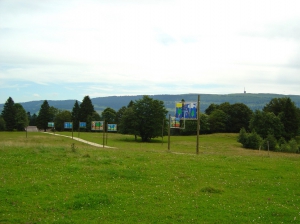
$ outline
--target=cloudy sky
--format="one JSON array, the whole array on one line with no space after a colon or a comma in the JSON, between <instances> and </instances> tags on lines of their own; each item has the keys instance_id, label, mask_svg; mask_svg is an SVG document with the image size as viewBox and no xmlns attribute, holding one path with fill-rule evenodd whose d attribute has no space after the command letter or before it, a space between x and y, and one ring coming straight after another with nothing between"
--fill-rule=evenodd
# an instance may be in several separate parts
<instances>
[{"instance_id":1,"label":"cloudy sky","mask_svg":"<svg viewBox=\"0 0 300 224\"><path fill-rule=\"evenodd\" d=\"M293 0L194 0L41 0L0 0L0 103L4 103L10 95L17 102L25 102L35 100L59 100L74 99L81 100L88 94L91 98L104 96L200 93L220 94L241 93L245 88L248 93L271 93L300 95L300 0Z\"/></svg>"}]
</instances>

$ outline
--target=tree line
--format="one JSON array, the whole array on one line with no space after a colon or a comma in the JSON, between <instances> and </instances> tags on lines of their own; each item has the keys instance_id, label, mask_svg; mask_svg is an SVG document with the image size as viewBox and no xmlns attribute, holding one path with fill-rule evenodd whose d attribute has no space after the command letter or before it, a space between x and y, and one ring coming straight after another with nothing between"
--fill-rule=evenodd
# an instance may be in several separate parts
<instances>
[{"instance_id":1,"label":"tree line","mask_svg":"<svg viewBox=\"0 0 300 224\"><path fill-rule=\"evenodd\" d=\"M20 104L14 103L13 99L9 97L5 104L0 117L0 130L23 130L28 125L34 125L43 130L48 129L48 122L54 122L56 131L63 131L64 122L73 122L74 131L79 129L79 122L87 122L87 127L86 131L90 131L92 121L106 120L106 123L117 124L119 133L126 134L130 134L141 137L143 141L148 141L163 134L167 134L168 128L168 121L167 116L168 112L165 107L163 101L159 100L155 100L148 96L145 96L138 100L132 101L126 106L121 107L118 111L108 107L100 115L96 112L89 96L85 96L82 102L75 101L72 111L62 110L49 106L48 102L46 99L41 106L38 115L26 112ZM250 136L254 134L260 137L262 140L273 137L278 141L281 139L287 141L294 139L300 133L300 110L288 96L284 98L274 98L261 110L252 111L248 106L242 103L237 103L231 104L227 102L219 104L210 104L204 113L200 113L200 133L205 134L225 132L228 133L244 133L244 137ZM197 126L197 121L193 120L185 120L185 129L172 129L171 134L176 135L192 135L196 134ZM239 138L239 140L246 149L250 145L245 142L247 138Z\"/></svg>"},{"instance_id":2,"label":"tree line","mask_svg":"<svg viewBox=\"0 0 300 224\"><path fill-rule=\"evenodd\" d=\"M219 104L210 104L203 114L200 115L200 129L202 134L219 133L239 133L238 141L242 144L244 148L259 149L267 149L275 151L300 152L296 137L300 135L300 110L289 97L284 97L282 98L273 98L264 106L262 110L258 110L252 111L249 107L242 103L231 104L227 102ZM197 121L191 121L187 120L185 123L185 129L174 129L172 134L185 135L196 134Z\"/></svg>"},{"instance_id":3,"label":"tree line","mask_svg":"<svg viewBox=\"0 0 300 224\"><path fill-rule=\"evenodd\" d=\"M300 133L300 109L295 106L294 102L292 102L290 98L287 97L283 98L275 98L271 100L268 104L266 104L262 111L256 110L251 117L248 128L242 127L239 133L238 141L246 148L257 149L262 149L276 151L293 152L298 153L300 152L300 148L297 143L296 138Z\"/></svg>"},{"instance_id":4,"label":"tree line","mask_svg":"<svg viewBox=\"0 0 300 224\"><path fill-rule=\"evenodd\" d=\"M13 130L24 131L27 126L30 125L37 126L38 129L46 131L48 128L48 122L54 122L55 130L60 131L64 130L64 122L73 122L73 130L79 130L79 122L86 122L87 126L86 131L91 131L91 122L96 121L105 120L106 123L117 124L119 133L130 134L141 137L143 141L150 141L151 139L162 135L162 130L165 135L167 132L167 122L162 129L162 125L167 115L167 110L165 109L163 101L153 99L147 96L135 101L131 101L127 107L123 107L116 111L111 108L106 108L101 114L101 115L96 112L89 96L85 96L82 102L75 101L72 111L58 109L50 106L47 100L42 103L38 115L35 114L31 115L25 111L22 105L15 103L11 97L9 97L5 104L0 117L0 130L13 131Z\"/></svg>"}]
</instances>

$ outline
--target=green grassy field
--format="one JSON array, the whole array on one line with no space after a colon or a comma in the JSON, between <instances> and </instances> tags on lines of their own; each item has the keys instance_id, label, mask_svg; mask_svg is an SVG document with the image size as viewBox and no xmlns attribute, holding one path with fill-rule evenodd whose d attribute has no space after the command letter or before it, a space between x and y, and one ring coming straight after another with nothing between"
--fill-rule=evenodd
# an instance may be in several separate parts
<instances>
[{"instance_id":1,"label":"green grassy field","mask_svg":"<svg viewBox=\"0 0 300 224\"><path fill-rule=\"evenodd\" d=\"M159 138L150 143L135 142L134 137L116 134L109 134L107 144L116 148L111 149L94 147L68 138L40 133L28 133L27 139L24 132L0 132L0 223L300 223L300 155L243 149L236 141L237 134L217 134L200 136L199 155L196 155L196 136L178 137L171 136L171 151L167 151L167 136L163 142ZM80 138L102 144L102 133L80 133ZM70 131L58 134L71 135ZM79 136L74 132L74 137Z\"/></svg>"}]
</instances>

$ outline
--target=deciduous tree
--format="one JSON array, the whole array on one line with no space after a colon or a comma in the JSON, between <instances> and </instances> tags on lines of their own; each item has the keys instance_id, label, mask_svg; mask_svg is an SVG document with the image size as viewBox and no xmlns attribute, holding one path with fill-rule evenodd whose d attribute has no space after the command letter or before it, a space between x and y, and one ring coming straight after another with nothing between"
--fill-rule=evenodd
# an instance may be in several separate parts
<instances>
[{"instance_id":1,"label":"deciduous tree","mask_svg":"<svg viewBox=\"0 0 300 224\"><path fill-rule=\"evenodd\" d=\"M231 105L229 102L225 102L219 105L215 104L212 104L205 110L206 114L211 115L214 111L219 110L223 111L227 116L226 121L227 122L223 121L222 123L225 123L225 130L222 130L226 132L238 133L242 127L243 128L248 129L249 123L250 120L253 112L252 111L249 107L242 103L236 103Z\"/></svg>"},{"instance_id":2,"label":"deciduous tree","mask_svg":"<svg viewBox=\"0 0 300 224\"><path fill-rule=\"evenodd\" d=\"M55 129L59 131L65 130L64 129L64 122L70 122L72 120L72 116L71 112L66 110L61 110L63 111L59 111L54 120L55 125ZM73 124L74 126L74 123Z\"/></svg>"},{"instance_id":3,"label":"deciduous tree","mask_svg":"<svg viewBox=\"0 0 300 224\"><path fill-rule=\"evenodd\" d=\"M102 119L104 119L106 123L115 123L116 117L116 111L113 109L109 107L105 109L104 110L101 115L102 115Z\"/></svg>"},{"instance_id":4,"label":"deciduous tree","mask_svg":"<svg viewBox=\"0 0 300 224\"><path fill-rule=\"evenodd\" d=\"M249 128L249 122L253 113L251 109L249 107L242 103L236 103L231 105L230 104L230 108L228 112L229 117L229 121L226 129L228 132L237 133L239 132L241 128L245 128L247 131Z\"/></svg>"},{"instance_id":5,"label":"deciduous tree","mask_svg":"<svg viewBox=\"0 0 300 224\"><path fill-rule=\"evenodd\" d=\"M223 110L217 109L216 108L209 116L209 117L208 121L210 125L210 130L212 133L221 132L225 132L226 130L226 125L228 121L228 116Z\"/></svg>"},{"instance_id":6,"label":"deciduous tree","mask_svg":"<svg viewBox=\"0 0 300 224\"><path fill-rule=\"evenodd\" d=\"M59 109L54 107L55 106L50 106L49 109L49 119L50 121L54 121L56 116L60 111Z\"/></svg>"},{"instance_id":7,"label":"deciduous tree","mask_svg":"<svg viewBox=\"0 0 300 224\"><path fill-rule=\"evenodd\" d=\"M15 128L19 131L24 131L25 129L25 127L27 127L29 123L27 114L25 110L21 104L17 103L15 105L14 103L15 113Z\"/></svg>"},{"instance_id":8,"label":"deciduous tree","mask_svg":"<svg viewBox=\"0 0 300 224\"><path fill-rule=\"evenodd\" d=\"M205 111L205 114L210 115L214 110L218 109L219 105L212 103L212 105L211 103Z\"/></svg>"},{"instance_id":9,"label":"deciduous tree","mask_svg":"<svg viewBox=\"0 0 300 224\"><path fill-rule=\"evenodd\" d=\"M296 137L298 133L300 124L300 119L298 111L298 109L295 105L295 103L291 101L292 100L288 97L283 97L285 98L275 98L270 101L263 109L263 111L268 112L272 112L277 116L279 117L284 127L284 131L283 136L284 136L286 140L290 140L292 138Z\"/></svg>"},{"instance_id":10,"label":"deciduous tree","mask_svg":"<svg viewBox=\"0 0 300 224\"><path fill-rule=\"evenodd\" d=\"M99 114L95 111L90 115L88 115L86 123L87 127L86 131L87 129L87 131L91 130L91 125L92 121L100 121L101 119Z\"/></svg>"},{"instance_id":11,"label":"deciduous tree","mask_svg":"<svg viewBox=\"0 0 300 224\"><path fill-rule=\"evenodd\" d=\"M116 112L116 116L115 121L119 128L120 123L122 119L123 115L125 112L127 108L127 107L124 106L122 107Z\"/></svg>"},{"instance_id":12,"label":"deciduous tree","mask_svg":"<svg viewBox=\"0 0 300 224\"><path fill-rule=\"evenodd\" d=\"M197 133L197 120L186 120L184 125L185 127L184 129L180 129L179 133L182 135L196 135ZM200 116L200 134L205 134L210 133L210 129L208 120L209 118L210 117L206 114L201 113Z\"/></svg>"},{"instance_id":13,"label":"deciduous tree","mask_svg":"<svg viewBox=\"0 0 300 224\"><path fill-rule=\"evenodd\" d=\"M153 138L161 136L162 132L162 122L166 117L167 111L164 105L163 101L153 99L148 96L143 96L143 98L135 101L132 107L132 111L128 110L130 115L128 117L133 120L135 130L144 142L149 141ZM124 113L125 119L126 117Z\"/></svg>"},{"instance_id":14,"label":"deciduous tree","mask_svg":"<svg viewBox=\"0 0 300 224\"><path fill-rule=\"evenodd\" d=\"M139 134L138 129L138 120L137 120L134 112L133 107L128 107L124 112L122 116L121 120L118 126L118 131L123 134L131 134L135 135L135 140L138 134Z\"/></svg>"},{"instance_id":15,"label":"deciduous tree","mask_svg":"<svg viewBox=\"0 0 300 224\"><path fill-rule=\"evenodd\" d=\"M277 116L272 112L267 112L256 110L252 117L250 121L250 125L249 126L251 131L255 131L258 134L263 138L265 138L269 135L273 135L276 139L280 138L284 132L284 127L279 117Z\"/></svg>"}]
</instances>

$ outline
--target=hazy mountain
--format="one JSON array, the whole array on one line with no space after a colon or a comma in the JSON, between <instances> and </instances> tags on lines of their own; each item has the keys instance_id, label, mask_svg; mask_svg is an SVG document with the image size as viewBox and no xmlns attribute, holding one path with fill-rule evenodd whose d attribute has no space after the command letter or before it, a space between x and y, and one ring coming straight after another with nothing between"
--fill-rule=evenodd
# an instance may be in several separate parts
<instances>
[{"instance_id":1,"label":"hazy mountain","mask_svg":"<svg viewBox=\"0 0 300 224\"><path fill-rule=\"evenodd\" d=\"M71 111L74 105L75 101L76 100L60 100L62 101L56 100L58 101L52 100L48 100L49 105L62 110L69 110ZM41 100L39 101L34 101L24 102L20 103L26 111L32 113L30 114L38 113L42 104L44 101L45 100ZM2 111L4 106L4 104L0 104L0 111ZM19 102L14 102L17 103Z\"/></svg>"},{"instance_id":2,"label":"hazy mountain","mask_svg":"<svg viewBox=\"0 0 300 224\"><path fill-rule=\"evenodd\" d=\"M291 95L269 94L250 94L226 94L222 95L218 94L200 94L200 109L203 113L207 107L212 103L219 104L226 102L229 102L230 104L239 103L243 103L247 105L250 109L254 110L261 109L274 98L290 97L293 102L295 102L296 106L300 108L300 95ZM100 114L105 108L109 107L117 111L123 106L127 106L131 100L134 101L142 98L144 95L139 95L135 96L112 96L92 98L91 99L95 109ZM175 109L175 103L179 102L183 99L187 102L196 102L199 94L179 94L177 95L149 95L154 99L160 100L164 102L166 108L172 113ZM71 111L74 105L75 100L62 100L58 101L52 100L48 100L49 105L62 110L67 110ZM43 102L43 100L39 101L32 101L28 102L20 103L28 113L29 112L32 114L36 113L37 114ZM0 111L2 111L4 104L0 104Z\"/></svg>"}]
</instances>

